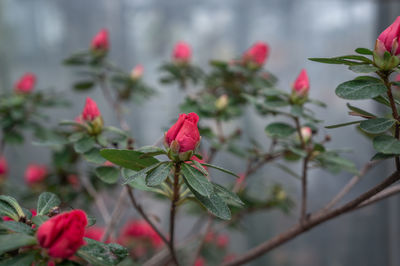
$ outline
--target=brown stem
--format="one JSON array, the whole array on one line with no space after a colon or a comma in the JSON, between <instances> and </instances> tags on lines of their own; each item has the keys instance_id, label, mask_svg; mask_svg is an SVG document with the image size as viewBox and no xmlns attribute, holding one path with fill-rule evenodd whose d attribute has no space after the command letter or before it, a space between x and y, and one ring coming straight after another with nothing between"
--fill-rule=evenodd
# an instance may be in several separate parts
<instances>
[{"instance_id":1,"label":"brown stem","mask_svg":"<svg viewBox=\"0 0 400 266\"><path fill-rule=\"evenodd\" d=\"M169 246L169 242L165 236L161 232L150 219L144 211L140 204L137 202L133 194L133 192L129 185L127 185L125 186L128 193L128 195L133 206L138 212L142 217L153 229L160 237L164 243L168 246Z\"/></svg>"},{"instance_id":2,"label":"brown stem","mask_svg":"<svg viewBox=\"0 0 400 266\"><path fill-rule=\"evenodd\" d=\"M298 133L300 139L301 145L304 151L306 148L306 143L303 136L302 136L300 123L298 118L297 117L293 117L294 121L295 121L296 129Z\"/></svg>"},{"instance_id":3,"label":"brown stem","mask_svg":"<svg viewBox=\"0 0 400 266\"><path fill-rule=\"evenodd\" d=\"M316 215L311 217L303 223L299 223L295 225L287 231L267 241L248 251L243 255L230 262L224 263L223 266L232 266L244 264L261 256L271 250L281 245L316 226L322 223L349 212L355 210L365 202L375 195L382 191L389 186L400 179L400 172L397 171L379 184L353 200L342 206L327 212L320 212Z\"/></svg>"},{"instance_id":4,"label":"brown stem","mask_svg":"<svg viewBox=\"0 0 400 266\"><path fill-rule=\"evenodd\" d=\"M392 94L391 84L389 81L389 75L391 74L385 73L378 73L379 75L382 79L384 83L387 88L387 93L390 104L392 111L392 115L393 117L396 121L395 129L395 133L394 135L396 139L400 139L400 129L399 124L400 120L394 98ZM399 156L395 156L395 163L397 171L400 171L400 160Z\"/></svg>"},{"instance_id":5,"label":"brown stem","mask_svg":"<svg viewBox=\"0 0 400 266\"><path fill-rule=\"evenodd\" d=\"M307 174L309 158L311 156L307 155L304 159L303 162L302 180L302 192L301 207L301 211L300 222L303 223L307 220L308 216L307 218Z\"/></svg>"},{"instance_id":6,"label":"brown stem","mask_svg":"<svg viewBox=\"0 0 400 266\"><path fill-rule=\"evenodd\" d=\"M359 174L354 176L350 180L339 192L323 209L323 211L325 211L330 209L336 205L349 191L356 185L367 172L380 161L371 161L364 165Z\"/></svg>"},{"instance_id":7,"label":"brown stem","mask_svg":"<svg viewBox=\"0 0 400 266\"><path fill-rule=\"evenodd\" d=\"M173 260L176 265L179 265L178 261L176 256L174 239L175 223L175 218L177 203L179 200L180 195L179 194L180 185L179 184L179 180L181 164L182 163L179 162L175 163L175 168L173 186L173 194L171 202L170 215L170 237L169 246Z\"/></svg>"}]
</instances>

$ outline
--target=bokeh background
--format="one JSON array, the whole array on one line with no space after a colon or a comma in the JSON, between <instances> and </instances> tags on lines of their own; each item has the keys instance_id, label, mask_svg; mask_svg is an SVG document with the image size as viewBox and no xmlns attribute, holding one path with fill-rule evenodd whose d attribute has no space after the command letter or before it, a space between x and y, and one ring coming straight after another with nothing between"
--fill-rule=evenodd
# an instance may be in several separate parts
<instances>
[{"instance_id":1,"label":"bokeh background","mask_svg":"<svg viewBox=\"0 0 400 266\"><path fill-rule=\"evenodd\" d=\"M111 59L127 71L140 62L145 68L145 80L157 89L157 94L145 103L131 105L126 116L139 145L148 145L157 141L179 111L178 106L183 97L176 87L161 86L158 81L160 63L169 60L172 48L177 41L183 40L193 45L193 62L205 67L210 58L230 59L239 55L257 40L265 41L271 46L271 54L266 65L267 69L279 77L279 88L288 89L302 67L306 67L311 83L311 97L325 101L329 106L325 109L315 109L326 125L352 120L347 114L346 102L334 95L336 85L355 76L342 66L317 64L306 59L310 57L327 57L352 53L356 47L373 48L376 36L400 14L400 1L298 0L221 0L217 1L161 0L34 0L1 0L0 5L0 90L10 90L15 80L26 71L37 73L39 89L52 88L63 93L63 97L73 102L73 108L52 110L49 125L56 125L58 119L72 119L80 112L87 94L72 93L71 86L77 76L71 70L61 65L61 60L74 52L87 48L93 35L101 28L109 28L111 43ZM388 200L336 219L318 227L251 263L251 265L353 265L400 265L400 196ZM277 211L252 215L244 220L247 231L235 233L231 239L231 249L238 254L289 227L298 218L298 210L294 209L288 216ZM321 128L321 132L332 135L331 147L343 147L352 151L346 155L360 167L375 154L370 143L353 128L347 128L328 130ZM320 171L312 171L309 180L310 208L315 209L323 206L352 176L345 173L336 176ZM29 141L19 148L7 147L7 156L11 162L12 183L21 184L24 169L29 162L44 163L49 162L49 153L44 147L32 146ZM266 167L255 177L263 180L265 186L258 186L259 194L275 182L281 182L295 199L299 198L299 182L273 167ZM241 125L248 129L247 136L261 140L266 139L263 130L269 121L259 118L250 107L243 118L230 127ZM351 198L385 177L393 167L389 164L383 164L367 175L347 198ZM90 94L98 103L107 124L117 124L114 114L106 104L98 90ZM244 165L235 158L221 155L216 158L216 164L238 172L243 171ZM184 218L177 227L188 231L190 219ZM167 213L160 204L155 210L162 219ZM371 103L360 101L357 105L375 109ZM119 190L108 195L110 207ZM293 164L294 169L300 169L299 165Z\"/></svg>"}]
</instances>

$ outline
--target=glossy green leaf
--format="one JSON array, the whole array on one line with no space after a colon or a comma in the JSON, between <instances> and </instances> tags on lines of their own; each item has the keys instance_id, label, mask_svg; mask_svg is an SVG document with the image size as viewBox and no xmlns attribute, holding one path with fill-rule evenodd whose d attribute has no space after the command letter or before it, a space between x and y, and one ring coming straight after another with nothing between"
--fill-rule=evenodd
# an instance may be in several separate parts
<instances>
[{"instance_id":1,"label":"glossy green leaf","mask_svg":"<svg viewBox=\"0 0 400 266\"><path fill-rule=\"evenodd\" d=\"M181 174L183 174L186 184L194 190L199 194L203 196L210 197L210 196L214 191L213 186L207 178L200 171L193 167L187 164L182 164L181 170Z\"/></svg>"},{"instance_id":2,"label":"glossy green leaf","mask_svg":"<svg viewBox=\"0 0 400 266\"><path fill-rule=\"evenodd\" d=\"M356 79L358 80L353 80L345 82L339 85L336 89L336 95L344 99L355 100L370 99L380 95L381 94L386 93L387 89L381 81L377 79Z\"/></svg>"},{"instance_id":3,"label":"glossy green leaf","mask_svg":"<svg viewBox=\"0 0 400 266\"><path fill-rule=\"evenodd\" d=\"M364 48L359 48L355 49L355 53L356 52L360 54L367 55L373 55L373 53L370 49Z\"/></svg>"},{"instance_id":4,"label":"glossy green leaf","mask_svg":"<svg viewBox=\"0 0 400 266\"><path fill-rule=\"evenodd\" d=\"M209 174L207 170L203 167L201 163L195 160L191 160L191 161L197 169L201 172L206 176L210 175Z\"/></svg>"},{"instance_id":5,"label":"glossy green leaf","mask_svg":"<svg viewBox=\"0 0 400 266\"><path fill-rule=\"evenodd\" d=\"M95 145L96 143L94 138L89 136L85 136L74 143L74 148L77 153L83 153L87 152L92 149Z\"/></svg>"},{"instance_id":6,"label":"glossy green leaf","mask_svg":"<svg viewBox=\"0 0 400 266\"><path fill-rule=\"evenodd\" d=\"M139 171L135 172L129 176L125 178L125 182L122 184L126 184L131 182L139 178L145 180L146 177L148 172L152 170L160 165L160 163L156 163Z\"/></svg>"},{"instance_id":7,"label":"glossy green leaf","mask_svg":"<svg viewBox=\"0 0 400 266\"><path fill-rule=\"evenodd\" d=\"M239 178L239 176L231 171L228 170L221 167L206 163L201 163L202 165L207 167L216 169L223 172L233 176L237 178Z\"/></svg>"},{"instance_id":8,"label":"glossy green leaf","mask_svg":"<svg viewBox=\"0 0 400 266\"><path fill-rule=\"evenodd\" d=\"M232 205L238 206L242 206L245 205L238 195L224 187L218 184L214 183L212 183L214 187L215 191L221 197L226 200L229 205L229 203L233 203Z\"/></svg>"},{"instance_id":9,"label":"glossy green leaf","mask_svg":"<svg viewBox=\"0 0 400 266\"><path fill-rule=\"evenodd\" d=\"M229 208L225 202L219 195L215 193L211 193L209 197L206 197L200 194L195 190L191 187L189 185L189 188L194 195L197 200L209 211L217 217L224 220L230 220L231 218L231 212Z\"/></svg>"},{"instance_id":10,"label":"glossy green leaf","mask_svg":"<svg viewBox=\"0 0 400 266\"><path fill-rule=\"evenodd\" d=\"M331 125L330 126L326 126L324 127L330 129L342 127L350 125L357 124L366 120L356 120L358 121L353 121L344 123Z\"/></svg>"},{"instance_id":11,"label":"glossy green leaf","mask_svg":"<svg viewBox=\"0 0 400 266\"><path fill-rule=\"evenodd\" d=\"M375 72L379 70L378 68L372 65L365 64L363 65L355 65L349 66L349 69L354 72L357 73L370 73Z\"/></svg>"},{"instance_id":12,"label":"glossy green leaf","mask_svg":"<svg viewBox=\"0 0 400 266\"><path fill-rule=\"evenodd\" d=\"M124 168L121 170L121 174L124 179L129 181L123 183L125 184L129 183L128 184L132 187L140 190L147 191L155 192L159 192L160 191L156 188L149 187L147 186L145 181L146 173L137 175L134 175L139 172ZM152 169L158 165L159 164L155 164Z\"/></svg>"},{"instance_id":13,"label":"glossy green leaf","mask_svg":"<svg viewBox=\"0 0 400 266\"><path fill-rule=\"evenodd\" d=\"M119 177L119 169L115 168L117 167L109 166L100 166L95 169L95 173L97 177L105 183L109 184L113 184L117 182Z\"/></svg>"},{"instance_id":14,"label":"glossy green leaf","mask_svg":"<svg viewBox=\"0 0 400 266\"><path fill-rule=\"evenodd\" d=\"M155 146L144 146L136 150L137 151L144 153L142 156L143 157L150 156L154 156L164 154L166 154L166 152L165 150Z\"/></svg>"},{"instance_id":15,"label":"glossy green leaf","mask_svg":"<svg viewBox=\"0 0 400 266\"><path fill-rule=\"evenodd\" d=\"M377 153L370 159L371 161L376 160L382 160L389 159L395 157L395 155L393 154L387 154L379 153L379 152Z\"/></svg>"},{"instance_id":16,"label":"glossy green leaf","mask_svg":"<svg viewBox=\"0 0 400 266\"><path fill-rule=\"evenodd\" d=\"M376 117L375 115L358 107L352 105L348 103L346 104L349 109L353 112L361 115L367 117L372 118Z\"/></svg>"},{"instance_id":17,"label":"glossy green leaf","mask_svg":"<svg viewBox=\"0 0 400 266\"><path fill-rule=\"evenodd\" d=\"M60 199L54 194L49 192L44 192L40 194L37 204L37 211L38 215L44 215L48 213L51 209L60 205L61 203Z\"/></svg>"},{"instance_id":18,"label":"glossy green leaf","mask_svg":"<svg viewBox=\"0 0 400 266\"><path fill-rule=\"evenodd\" d=\"M157 163L160 161L152 157L146 157L142 158L143 153L131 150L106 149L101 149L100 153L104 158L117 165L130 169L137 171Z\"/></svg>"},{"instance_id":19,"label":"glossy green leaf","mask_svg":"<svg viewBox=\"0 0 400 266\"><path fill-rule=\"evenodd\" d=\"M103 164L107 161L101 156L100 151L98 148L94 148L90 150L84 153L83 152L83 157L89 162L97 164Z\"/></svg>"},{"instance_id":20,"label":"glossy green leaf","mask_svg":"<svg viewBox=\"0 0 400 266\"><path fill-rule=\"evenodd\" d=\"M396 120L384 118L373 118L375 119L370 119L362 121L360 124L360 128L364 131L371 134L377 134L382 133L388 130L394 125L395 121Z\"/></svg>"},{"instance_id":21,"label":"glossy green leaf","mask_svg":"<svg viewBox=\"0 0 400 266\"><path fill-rule=\"evenodd\" d=\"M21 247L30 246L36 244L36 237L30 235L19 233L14 233L12 234L0 235L0 244L1 242L0 249L0 254L2 254L9 251L15 250Z\"/></svg>"},{"instance_id":22,"label":"glossy green leaf","mask_svg":"<svg viewBox=\"0 0 400 266\"><path fill-rule=\"evenodd\" d=\"M90 89L94 86L94 82L92 81L82 81L75 83L73 87L75 90L80 91L85 91Z\"/></svg>"},{"instance_id":23,"label":"glossy green leaf","mask_svg":"<svg viewBox=\"0 0 400 266\"><path fill-rule=\"evenodd\" d=\"M29 253L25 253L17 254L10 258L5 259L1 261L0 262L0 266L21 266L32 265L32 264L35 259L35 253L33 252L27 252Z\"/></svg>"},{"instance_id":24,"label":"glossy green leaf","mask_svg":"<svg viewBox=\"0 0 400 266\"><path fill-rule=\"evenodd\" d=\"M385 135L380 135L382 136L378 136L373 139L373 145L376 150L384 154L396 154L396 155L400 154L400 141L391 136Z\"/></svg>"},{"instance_id":25,"label":"glossy green leaf","mask_svg":"<svg viewBox=\"0 0 400 266\"><path fill-rule=\"evenodd\" d=\"M283 138L291 136L296 130L295 128L288 124L280 122L276 122L269 124L265 129L265 130L268 136L273 137L278 137Z\"/></svg>"},{"instance_id":26,"label":"glossy green leaf","mask_svg":"<svg viewBox=\"0 0 400 266\"><path fill-rule=\"evenodd\" d=\"M146 180L145 178L146 182L147 185L152 187L160 185L168 176L172 169L172 163L163 163L158 166L153 170L150 171L147 175Z\"/></svg>"},{"instance_id":27,"label":"glossy green leaf","mask_svg":"<svg viewBox=\"0 0 400 266\"><path fill-rule=\"evenodd\" d=\"M49 217L44 215L38 215L31 218L32 222L38 226L39 226L43 223L49 219Z\"/></svg>"},{"instance_id":28,"label":"glossy green leaf","mask_svg":"<svg viewBox=\"0 0 400 266\"><path fill-rule=\"evenodd\" d=\"M3 221L5 222L0 222L0 228L12 231L16 233L33 234L33 232L34 232L32 228L26 224L21 222L11 221Z\"/></svg>"},{"instance_id":29,"label":"glossy green leaf","mask_svg":"<svg viewBox=\"0 0 400 266\"><path fill-rule=\"evenodd\" d=\"M112 243L108 244L102 243L89 238L83 238L87 244L83 246L77 251L77 255L85 260L89 263L93 265L102 266L116 265L124 259L128 254L128 250L120 245Z\"/></svg>"},{"instance_id":30,"label":"glossy green leaf","mask_svg":"<svg viewBox=\"0 0 400 266\"><path fill-rule=\"evenodd\" d=\"M6 203L14 209L15 213L17 213L18 217L22 217L25 216L25 215L21 207L15 198L14 198L10 196L4 195L0 195L0 202ZM1 213L1 208L0 211Z\"/></svg>"}]
</instances>

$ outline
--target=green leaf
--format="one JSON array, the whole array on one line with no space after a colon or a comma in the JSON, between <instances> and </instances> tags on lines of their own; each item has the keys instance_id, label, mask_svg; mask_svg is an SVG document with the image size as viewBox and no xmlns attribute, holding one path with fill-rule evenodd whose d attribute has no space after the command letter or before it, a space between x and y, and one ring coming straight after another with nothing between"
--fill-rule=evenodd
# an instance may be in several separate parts
<instances>
[{"instance_id":1,"label":"green leaf","mask_svg":"<svg viewBox=\"0 0 400 266\"><path fill-rule=\"evenodd\" d=\"M125 180L129 180L128 182L124 182L125 185L127 183L132 187L140 190L154 192L158 192L159 190L155 188L149 187L146 184L145 180L146 174L134 175L139 172L134 171L129 169L124 168L120 171L122 176ZM155 164L152 168L153 169L159 164Z\"/></svg>"},{"instance_id":2,"label":"green leaf","mask_svg":"<svg viewBox=\"0 0 400 266\"><path fill-rule=\"evenodd\" d=\"M197 168L203 175L208 176L209 174L207 170L201 165L201 163L195 160L191 160L191 161L194 165L196 169Z\"/></svg>"},{"instance_id":3,"label":"green leaf","mask_svg":"<svg viewBox=\"0 0 400 266\"><path fill-rule=\"evenodd\" d=\"M88 224L87 226L89 227L95 225L96 223L96 217L87 214Z\"/></svg>"},{"instance_id":4,"label":"green leaf","mask_svg":"<svg viewBox=\"0 0 400 266\"><path fill-rule=\"evenodd\" d=\"M396 154L396 155L400 154L400 141L391 136L385 135L380 135L382 136L378 136L373 139L373 145L376 150L384 154Z\"/></svg>"},{"instance_id":5,"label":"green leaf","mask_svg":"<svg viewBox=\"0 0 400 266\"><path fill-rule=\"evenodd\" d=\"M217 217L224 220L230 220L231 218L231 212L229 208L223 199L215 193L211 193L209 197L206 197L200 194L195 190L191 187L189 185L189 188L194 195L197 200L209 211Z\"/></svg>"},{"instance_id":6,"label":"green leaf","mask_svg":"<svg viewBox=\"0 0 400 266\"><path fill-rule=\"evenodd\" d=\"M163 163L158 166L153 170L150 171L150 173L148 173L146 179L146 183L147 185L152 187L160 185L168 176L172 169L172 163Z\"/></svg>"},{"instance_id":7,"label":"green leaf","mask_svg":"<svg viewBox=\"0 0 400 266\"><path fill-rule=\"evenodd\" d=\"M19 233L13 233L15 234L0 235L0 244L1 242L0 249L0 254L17 249L21 247L30 246L36 244L36 237L25 234Z\"/></svg>"},{"instance_id":8,"label":"green leaf","mask_svg":"<svg viewBox=\"0 0 400 266\"><path fill-rule=\"evenodd\" d=\"M100 179L105 183L109 184L113 184L117 182L119 177L119 171L116 167L110 166L100 166L95 169L95 173L99 179Z\"/></svg>"},{"instance_id":9,"label":"green leaf","mask_svg":"<svg viewBox=\"0 0 400 266\"><path fill-rule=\"evenodd\" d=\"M106 149L101 149L100 153L104 158L117 165L130 169L137 171L159 162L158 160L152 157L148 157L142 158L143 153L131 150Z\"/></svg>"},{"instance_id":10,"label":"green leaf","mask_svg":"<svg viewBox=\"0 0 400 266\"><path fill-rule=\"evenodd\" d=\"M74 143L74 150L78 153L83 153L87 152L93 148L95 146L96 142L94 138L89 136L86 136Z\"/></svg>"},{"instance_id":11,"label":"green leaf","mask_svg":"<svg viewBox=\"0 0 400 266\"><path fill-rule=\"evenodd\" d=\"M370 99L380 95L386 92L387 88L385 86L380 80L376 79L373 80L369 79L358 79L354 80L348 81L339 85L336 89L336 95L344 99L355 100Z\"/></svg>"},{"instance_id":12,"label":"green leaf","mask_svg":"<svg viewBox=\"0 0 400 266\"><path fill-rule=\"evenodd\" d=\"M349 69L356 73L368 73L375 72L379 70L377 67L370 65L364 64L366 65L355 65L349 66Z\"/></svg>"},{"instance_id":13,"label":"green leaf","mask_svg":"<svg viewBox=\"0 0 400 266\"><path fill-rule=\"evenodd\" d=\"M0 266L17 266L32 265L32 263L35 259L35 253L33 252L29 252L27 253L23 253L15 255L13 257L0 261Z\"/></svg>"},{"instance_id":14,"label":"green leaf","mask_svg":"<svg viewBox=\"0 0 400 266\"><path fill-rule=\"evenodd\" d=\"M31 227L24 223L13 221L7 221L3 222L0 222L0 228L12 231L18 233L22 233L32 235L34 231L33 231Z\"/></svg>"},{"instance_id":15,"label":"green leaf","mask_svg":"<svg viewBox=\"0 0 400 266\"><path fill-rule=\"evenodd\" d=\"M352 105L348 103L346 104L349 109L355 113L368 117L373 118L377 117L375 115L366 111L362 109Z\"/></svg>"},{"instance_id":16,"label":"green leaf","mask_svg":"<svg viewBox=\"0 0 400 266\"><path fill-rule=\"evenodd\" d=\"M19 217L24 217L25 215L21 207L15 198L14 198L10 196L4 195L0 195L0 202L6 203L13 208L16 213L18 216ZM1 208L0 210L1 212Z\"/></svg>"},{"instance_id":17,"label":"green leaf","mask_svg":"<svg viewBox=\"0 0 400 266\"><path fill-rule=\"evenodd\" d=\"M62 121L58 124L61 125L65 125L72 126L85 130L87 130L87 127L85 125L74 121L65 120L63 121Z\"/></svg>"},{"instance_id":18,"label":"green leaf","mask_svg":"<svg viewBox=\"0 0 400 266\"><path fill-rule=\"evenodd\" d=\"M84 238L87 244L83 246L77 251L77 255L85 260L92 265L101 266L117 265L120 262L128 255L127 249L117 244L112 243L108 244L102 243L88 238Z\"/></svg>"},{"instance_id":19,"label":"green leaf","mask_svg":"<svg viewBox=\"0 0 400 266\"><path fill-rule=\"evenodd\" d=\"M237 178L238 178L240 177L236 174L228 170L221 167L206 163L200 163L204 166L216 169L223 172L233 176Z\"/></svg>"},{"instance_id":20,"label":"green leaf","mask_svg":"<svg viewBox=\"0 0 400 266\"><path fill-rule=\"evenodd\" d=\"M359 48L355 49L355 53L356 52L360 54L367 55L373 55L373 52L370 50L366 48Z\"/></svg>"},{"instance_id":21,"label":"green leaf","mask_svg":"<svg viewBox=\"0 0 400 266\"><path fill-rule=\"evenodd\" d=\"M44 193L40 194L37 204L37 214L40 215L44 215L48 213L51 209L60 205L61 203L60 199L54 194L49 192L42 192Z\"/></svg>"},{"instance_id":22,"label":"green leaf","mask_svg":"<svg viewBox=\"0 0 400 266\"><path fill-rule=\"evenodd\" d=\"M31 218L32 222L38 226L39 226L49 219L49 217L47 216L42 215L38 215Z\"/></svg>"},{"instance_id":23,"label":"green leaf","mask_svg":"<svg viewBox=\"0 0 400 266\"><path fill-rule=\"evenodd\" d=\"M364 131L371 134L379 134L384 132L388 130L392 127L396 120L384 118L373 118L375 119L370 119L362 121L360 124L360 128Z\"/></svg>"},{"instance_id":24,"label":"green leaf","mask_svg":"<svg viewBox=\"0 0 400 266\"><path fill-rule=\"evenodd\" d=\"M154 146L144 146L136 150L137 151L144 153L142 156L142 157L153 156L164 154L166 154L166 151L158 147Z\"/></svg>"},{"instance_id":25,"label":"green leaf","mask_svg":"<svg viewBox=\"0 0 400 266\"><path fill-rule=\"evenodd\" d=\"M324 127L330 129L342 127L350 125L357 124L366 120L358 120L356 121L349 122L338 124L327 126Z\"/></svg>"},{"instance_id":26,"label":"green leaf","mask_svg":"<svg viewBox=\"0 0 400 266\"><path fill-rule=\"evenodd\" d=\"M341 157L334 153L330 152L325 152L318 156L317 155L317 159L321 161L322 165L328 169L329 170L335 170L332 172L339 172L342 170L355 174L358 174L358 170L353 162L345 158Z\"/></svg>"},{"instance_id":27,"label":"green leaf","mask_svg":"<svg viewBox=\"0 0 400 266\"><path fill-rule=\"evenodd\" d=\"M92 81L82 81L75 83L73 87L75 90L80 91L86 91L90 89L94 86L94 82Z\"/></svg>"},{"instance_id":28,"label":"green leaf","mask_svg":"<svg viewBox=\"0 0 400 266\"><path fill-rule=\"evenodd\" d=\"M383 160L395 157L395 155L393 154L389 154L377 153L370 159L371 161L376 160Z\"/></svg>"},{"instance_id":29,"label":"green leaf","mask_svg":"<svg viewBox=\"0 0 400 266\"><path fill-rule=\"evenodd\" d=\"M283 138L288 137L293 134L296 130L295 128L288 124L279 122L275 122L270 124L265 128L265 130L268 136L272 137L276 137Z\"/></svg>"},{"instance_id":30,"label":"green leaf","mask_svg":"<svg viewBox=\"0 0 400 266\"><path fill-rule=\"evenodd\" d=\"M283 164L277 163L275 165L282 170L295 178L301 180L302 177L297 173L290 168Z\"/></svg>"},{"instance_id":31,"label":"green leaf","mask_svg":"<svg viewBox=\"0 0 400 266\"><path fill-rule=\"evenodd\" d=\"M229 203L233 203L232 205L238 206L242 206L245 205L238 195L224 187L218 184L214 183L212 183L216 192L217 192L219 196L220 196L227 201L228 205Z\"/></svg>"},{"instance_id":32,"label":"green leaf","mask_svg":"<svg viewBox=\"0 0 400 266\"><path fill-rule=\"evenodd\" d=\"M131 175L127 176L125 182L122 184L126 184L131 182L135 180L136 179L140 178L144 180L146 177L148 172L159 166L162 163L156 163L158 164L154 164L139 171L135 172Z\"/></svg>"},{"instance_id":33,"label":"green leaf","mask_svg":"<svg viewBox=\"0 0 400 266\"><path fill-rule=\"evenodd\" d=\"M200 195L210 197L210 196L214 191L213 186L207 178L200 171L193 167L187 164L182 164L181 169L181 173L183 174L186 184L194 190Z\"/></svg>"},{"instance_id":34,"label":"green leaf","mask_svg":"<svg viewBox=\"0 0 400 266\"><path fill-rule=\"evenodd\" d=\"M90 150L84 153L83 152L83 157L89 162L97 164L102 164L106 162L106 160L101 156L100 151L98 148L94 148Z\"/></svg>"},{"instance_id":35,"label":"green leaf","mask_svg":"<svg viewBox=\"0 0 400 266\"><path fill-rule=\"evenodd\" d=\"M118 128L112 126L108 126L103 128L103 131L107 131L118 134L119 135L126 137L129 137L129 133Z\"/></svg>"}]
</instances>

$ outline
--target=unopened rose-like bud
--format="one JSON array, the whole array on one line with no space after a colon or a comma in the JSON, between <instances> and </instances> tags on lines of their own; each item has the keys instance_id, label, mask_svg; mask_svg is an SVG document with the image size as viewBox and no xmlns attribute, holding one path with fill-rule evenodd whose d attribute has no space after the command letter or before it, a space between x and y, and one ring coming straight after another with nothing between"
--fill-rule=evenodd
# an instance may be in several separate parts
<instances>
[{"instance_id":1,"label":"unopened rose-like bud","mask_svg":"<svg viewBox=\"0 0 400 266\"><path fill-rule=\"evenodd\" d=\"M140 64L136 66L135 66L132 70L130 75L133 80L136 80L141 78L143 74L144 70L144 67Z\"/></svg>"},{"instance_id":2,"label":"unopened rose-like bud","mask_svg":"<svg viewBox=\"0 0 400 266\"><path fill-rule=\"evenodd\" d=\"M165 134L165 139L164 137L165 145L175 154L179 154L180 160L185 161L189 160L191 158L194 151L199 144L201 138L199 132L197 124L199 119L198 115L195 113L190 113L188 114L180 114L178 120Z\"/></svg>"},{"instance_id":3,"label":"unopened rose-like bud","mask_svg":"<svg viewBox=\"0 0 400 266\"><path fill-rule=\"evenodd\" d=\"M95 135L99 134L102 130L103 124L103 120L100 111L97 106L96 102L89 97L87 97L85 105L81 115L83 121L88 123L89 125L89 134L93 134Z\"/></svg>"},{"instance_id":4,"label":"unopened rose-like bud","mask_svg":"<svg viewBox=\"0 0 400 266\"><path fill-rule=\"evenodd\" d=\"M312 135L312 129L309 127L302 127L301 130L301 134L304 141L307 142L309 141Z\"/></svg>"},{"instance_id":5,"label":"unopened rose-like bud","mask_svg":"<svg viewBox=\"0 0 400 266\"><path fill-rule=\"evenodd\" d=\"M91 45L91 49L95 51L101 51L105 52L109 50L109 46L108 33L107 29L101 29L94 37L92 40Z\"/></svg>"},{"instance_id":6,"label":"unopened rose-like bud","mask_svg":"<svg viewBox=\"0 0 400 266\"><path fill-rule=\"evenodd\" d=\"M307 73L305 69L302 69L300 73L293 84L292 87L291 101L296 104L302 104L307 100L310 87L309 79Z\"/></svg>"},{"instance_id":7,"label":"unopened rose-like bud","mask_svg":"<svg viewBox=\"0 0 400 266\"><path fill-rule=\"evenodd\" d=\"M400 33L400 16L396 18L395 22L383 31L378 37L375 44L374 55L374 63L379 67L385 70L391 69L399 65L400 61L399 57L400 53L400 47L399 43ZM387 52L392 56L385 59L384 56L385 52Z\"/></svg>"},{"instance_id":8,"label":"unopened rose-like bud","mask_svg":"<svg viewBox=\"0 0 400 266\"><path fill-rule=\"evenodd\" d=\"M190 47L186 42L180 41L175 45L172 56L174 61L180 63L187 63L190 61L192 53Z\"/></svg>"},{"instance_id":9,"label":"unopened rose-like bud","mask_svg":"<svg viewBox=\"0 0 400 266\"><path fill-rule=\"evenodd\" d=\"M17 82L14 87L15 92L23 94L27 94L32 92L34 89L36 81L36 76L32 73L28 73L30 72L26 73L17 81Z\"/></svg>"},{"instance_id":10,"label":"unopened rose-like bud","mask_svg":"<svg viewBox=\"0 0 400 266\"><path fill-rule=\"evenodd\" d=\"M29 164L25 172L25 180L26 182L29 186L41 183L47 176L48 174L46 166L33 164Z\"/></svg>"},{"instance_id":11,"label":"unopened rose-like bud","mask_svg":"<svg viewBox=\"0 0 400 266\"><path fill-rule=\"evenodd\" d=\"M84 211L80 210L75 210L57 215L44 222L39 228L37 232L37 238L41 247L46 249L51 257L66 259L74 255L77 250L85 243L83 239L87 222L87 217Z\"/></svg>"},{"instance_id":12,"label":"unopened rose-like bud","mask_svg":"<svg viewBox=\"0 0 400 266\"><path fill-rule=\"evenodd\" d=\"M7 175L8 171L8 164L4 156L0 156L0 179L2 179Z\"/></svg>"},{"instance_id":13,"label":"unopened rose-like bud","mask_svg":"<svg viewBox=\"0 0 400 266\"><path fill-rule=\"evenodd\" d=\"M222 110L226 108L228 104L229 100L228 96L225 94L223 95L222 95L217 99L215 103L215 108L216 106L217 110Z\"/></svg>"},{"instance_id":14,"label":"unopened rose-like bud","mask_svg":"<svg viewBox=\"0 0 400 266\"><path fill-rule=\"evenodd\" d=\"M269 48L267 44L263 42L257 42L251 47L243 54L243 61L246 63L252 63L258 67L262 66L265 62L269 54Z\"/></svg>"}]
</instances>

